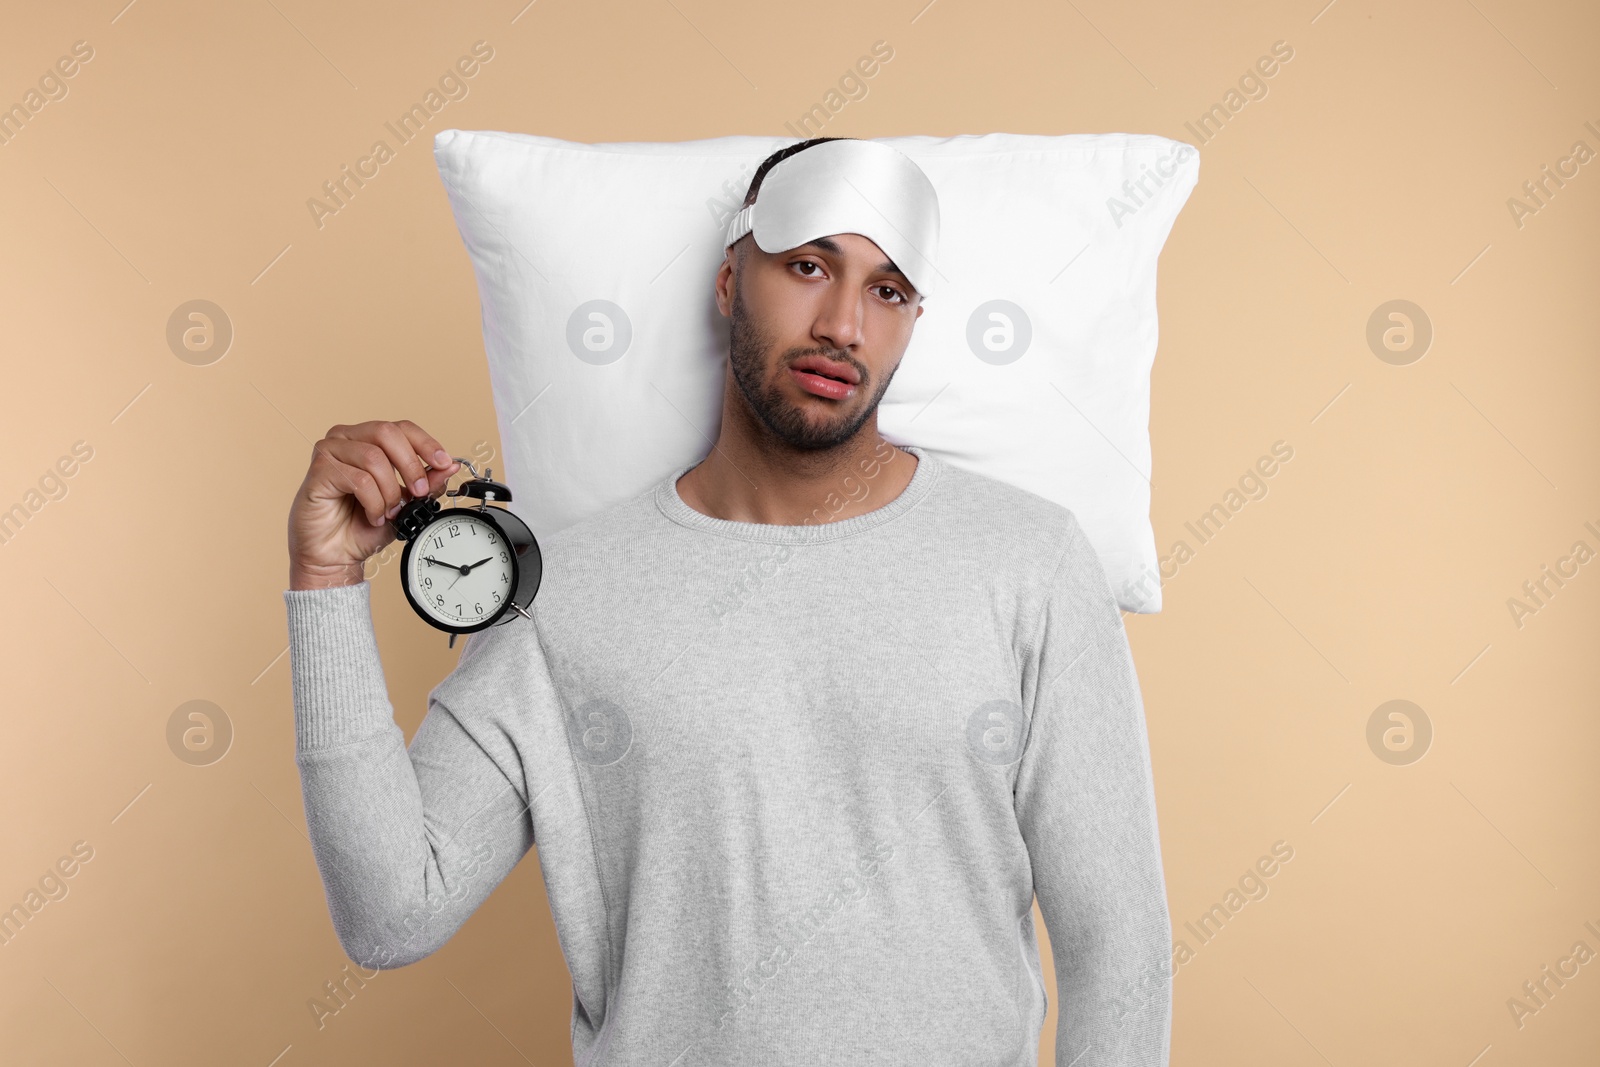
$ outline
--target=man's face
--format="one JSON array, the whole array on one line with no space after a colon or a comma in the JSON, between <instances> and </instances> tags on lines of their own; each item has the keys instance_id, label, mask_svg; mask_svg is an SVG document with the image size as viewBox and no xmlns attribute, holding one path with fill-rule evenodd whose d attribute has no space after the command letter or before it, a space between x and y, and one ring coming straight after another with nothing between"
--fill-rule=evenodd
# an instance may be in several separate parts
<instances>
[{"instance_id":1,"label":"man's face","mask_svg":"<svg viewBox=\"0 0 1600 1067\"><path fill-rule=\"evenodd\" d=\"M734 380L753 413L775 437L800 450L825 450L849 441L873 415L900 362L921 309L921 298L875 243L858 234L836 234L778 254L764 253L749 235L741 239L743 259L731 247L716 281L718 307L731 318L730 367ZM827 362L815 368L829 375L857 379L853 385L826 384L795 366L819 357Z\"/></svg>"}]
</instances>

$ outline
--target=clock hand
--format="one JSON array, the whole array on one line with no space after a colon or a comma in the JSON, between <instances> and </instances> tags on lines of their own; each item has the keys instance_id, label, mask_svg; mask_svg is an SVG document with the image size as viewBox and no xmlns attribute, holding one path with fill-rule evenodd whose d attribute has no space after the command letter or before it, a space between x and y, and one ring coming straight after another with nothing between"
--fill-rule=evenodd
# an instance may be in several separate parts
<instances>
[{"instance_id":1,"label":"clock hand","mask_svg":"<svg viewBox=\"0 0 1600 1067\"><path fill-rule=\"evenodd\" d=\"M484 563L489 561L494 557L488 557L470 564L462 564L446 563L436 560L430 556L424 556L423 559L427 562L434 565L446 567L459 570L462 575L468 574L471 570Z\"/></svg>"},{"instance_id":2,"label":"clock hand","mask_svg":"<svg viewBox=\"0 0 1600 1067\"><path fill-rule=\"evenodd\" d=\"M458 571L457 576L447 588L447 592L459 579L459 577L469 572L470 568L455 564L442 562L435 559L431 556L424 556L423 559L428 563L432 565L449 568Z\"/></svg>"}]
</instances>

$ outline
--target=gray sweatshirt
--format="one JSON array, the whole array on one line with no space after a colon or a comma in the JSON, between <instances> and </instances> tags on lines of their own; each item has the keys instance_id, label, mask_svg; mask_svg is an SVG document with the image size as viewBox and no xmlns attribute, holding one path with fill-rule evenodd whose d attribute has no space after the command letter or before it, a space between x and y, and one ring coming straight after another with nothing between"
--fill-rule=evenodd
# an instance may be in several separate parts
<instances>
[{"instance_id":1,"label":"gray sweatshirt","mask_svg":"<svg viewBox=\"0 0 1600 1067\"><path fill-rule=\"evenodd\" d=\"M675 490L686 465L645 491L544 540L544 579L530 613L468 637L456 668L433 689L409 749L392 715L364 583L286 593L297 751L308 828L337 936L350 958L366 967L402 967L437 951L534 845L574 991L570 1038L577 1067L892 1064L1033 1067L1047 1004L1031 910L1035 894L1051 940L1059 1000L1058 1067L1153 1067L1168 1064L1171 999L1170 932L1142 698L1120 613L1097 555L1070 510L912 447L919 464L902 493L853 518L825 521L847 499L883 498L882 468L868 460L805 525L768 525L721 520L691 509Z\"/></svg>"}]
</instances>

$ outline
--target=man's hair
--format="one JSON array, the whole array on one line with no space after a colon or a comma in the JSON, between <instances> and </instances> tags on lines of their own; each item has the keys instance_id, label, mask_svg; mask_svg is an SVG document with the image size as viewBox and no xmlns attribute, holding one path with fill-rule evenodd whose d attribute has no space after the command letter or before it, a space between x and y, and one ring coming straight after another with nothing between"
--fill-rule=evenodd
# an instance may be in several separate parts
<instances>
[{"instance_id":1,"label":"man's hair","mask_svg":"<svg viewBox=\"0 0 1600 1067\"><path fill-rule=\"evenodd\" d=\"M742 204L747 206L755 202L761 185L767 173L779 162L817 144L835 140L856 138L826 137L819 137L802 141L779 150L765 159L754 174Z\"/></svg>"},{"instance_id":2,"label":"man's hair","mask_svg":"<svg viewBox=\"0 0 1600 1067\"><path fill-rule=\"evenodd\" d=\"M814 145L835 140L856 138L828 137L819 137L801 141L781 149L767 157L756 170L743 201L744 207L755 203L764 178L769 171L778 163ZM742 263L748 243L742 237L734 246L738 259ZM744 237L752 237L749 233Z\"/></svg>"}]
</instances>

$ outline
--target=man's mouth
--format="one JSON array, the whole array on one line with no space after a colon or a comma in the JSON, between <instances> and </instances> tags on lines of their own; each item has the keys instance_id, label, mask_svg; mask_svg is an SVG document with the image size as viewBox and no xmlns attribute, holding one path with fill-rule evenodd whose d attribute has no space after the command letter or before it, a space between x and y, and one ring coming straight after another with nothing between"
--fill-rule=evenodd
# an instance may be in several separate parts
<instances>
[{"instance_id":1,"label":"man's mouth","mask_svg":"<svg viewBox=\"0 0 1600 1067\"><path fill-rule=\"evenodd\" d=\"M855 384L808 370L791 368L789 372L801 389L816 396L833 400L844 400L853 395L857 388Z\"/></svg>"},{"instance_id":2,"label":"man's mouth","mask_svg":"<svg viewBox=\"0 0 1600 1067\"><path fill-rule=\"evenodd\" d=\"M845 362L831 360L821 356L813 355L800 358L790 365L792 370L804 372L853 386L859 384L859 375L854 366Z\"/></svg>"}]
</instances>

